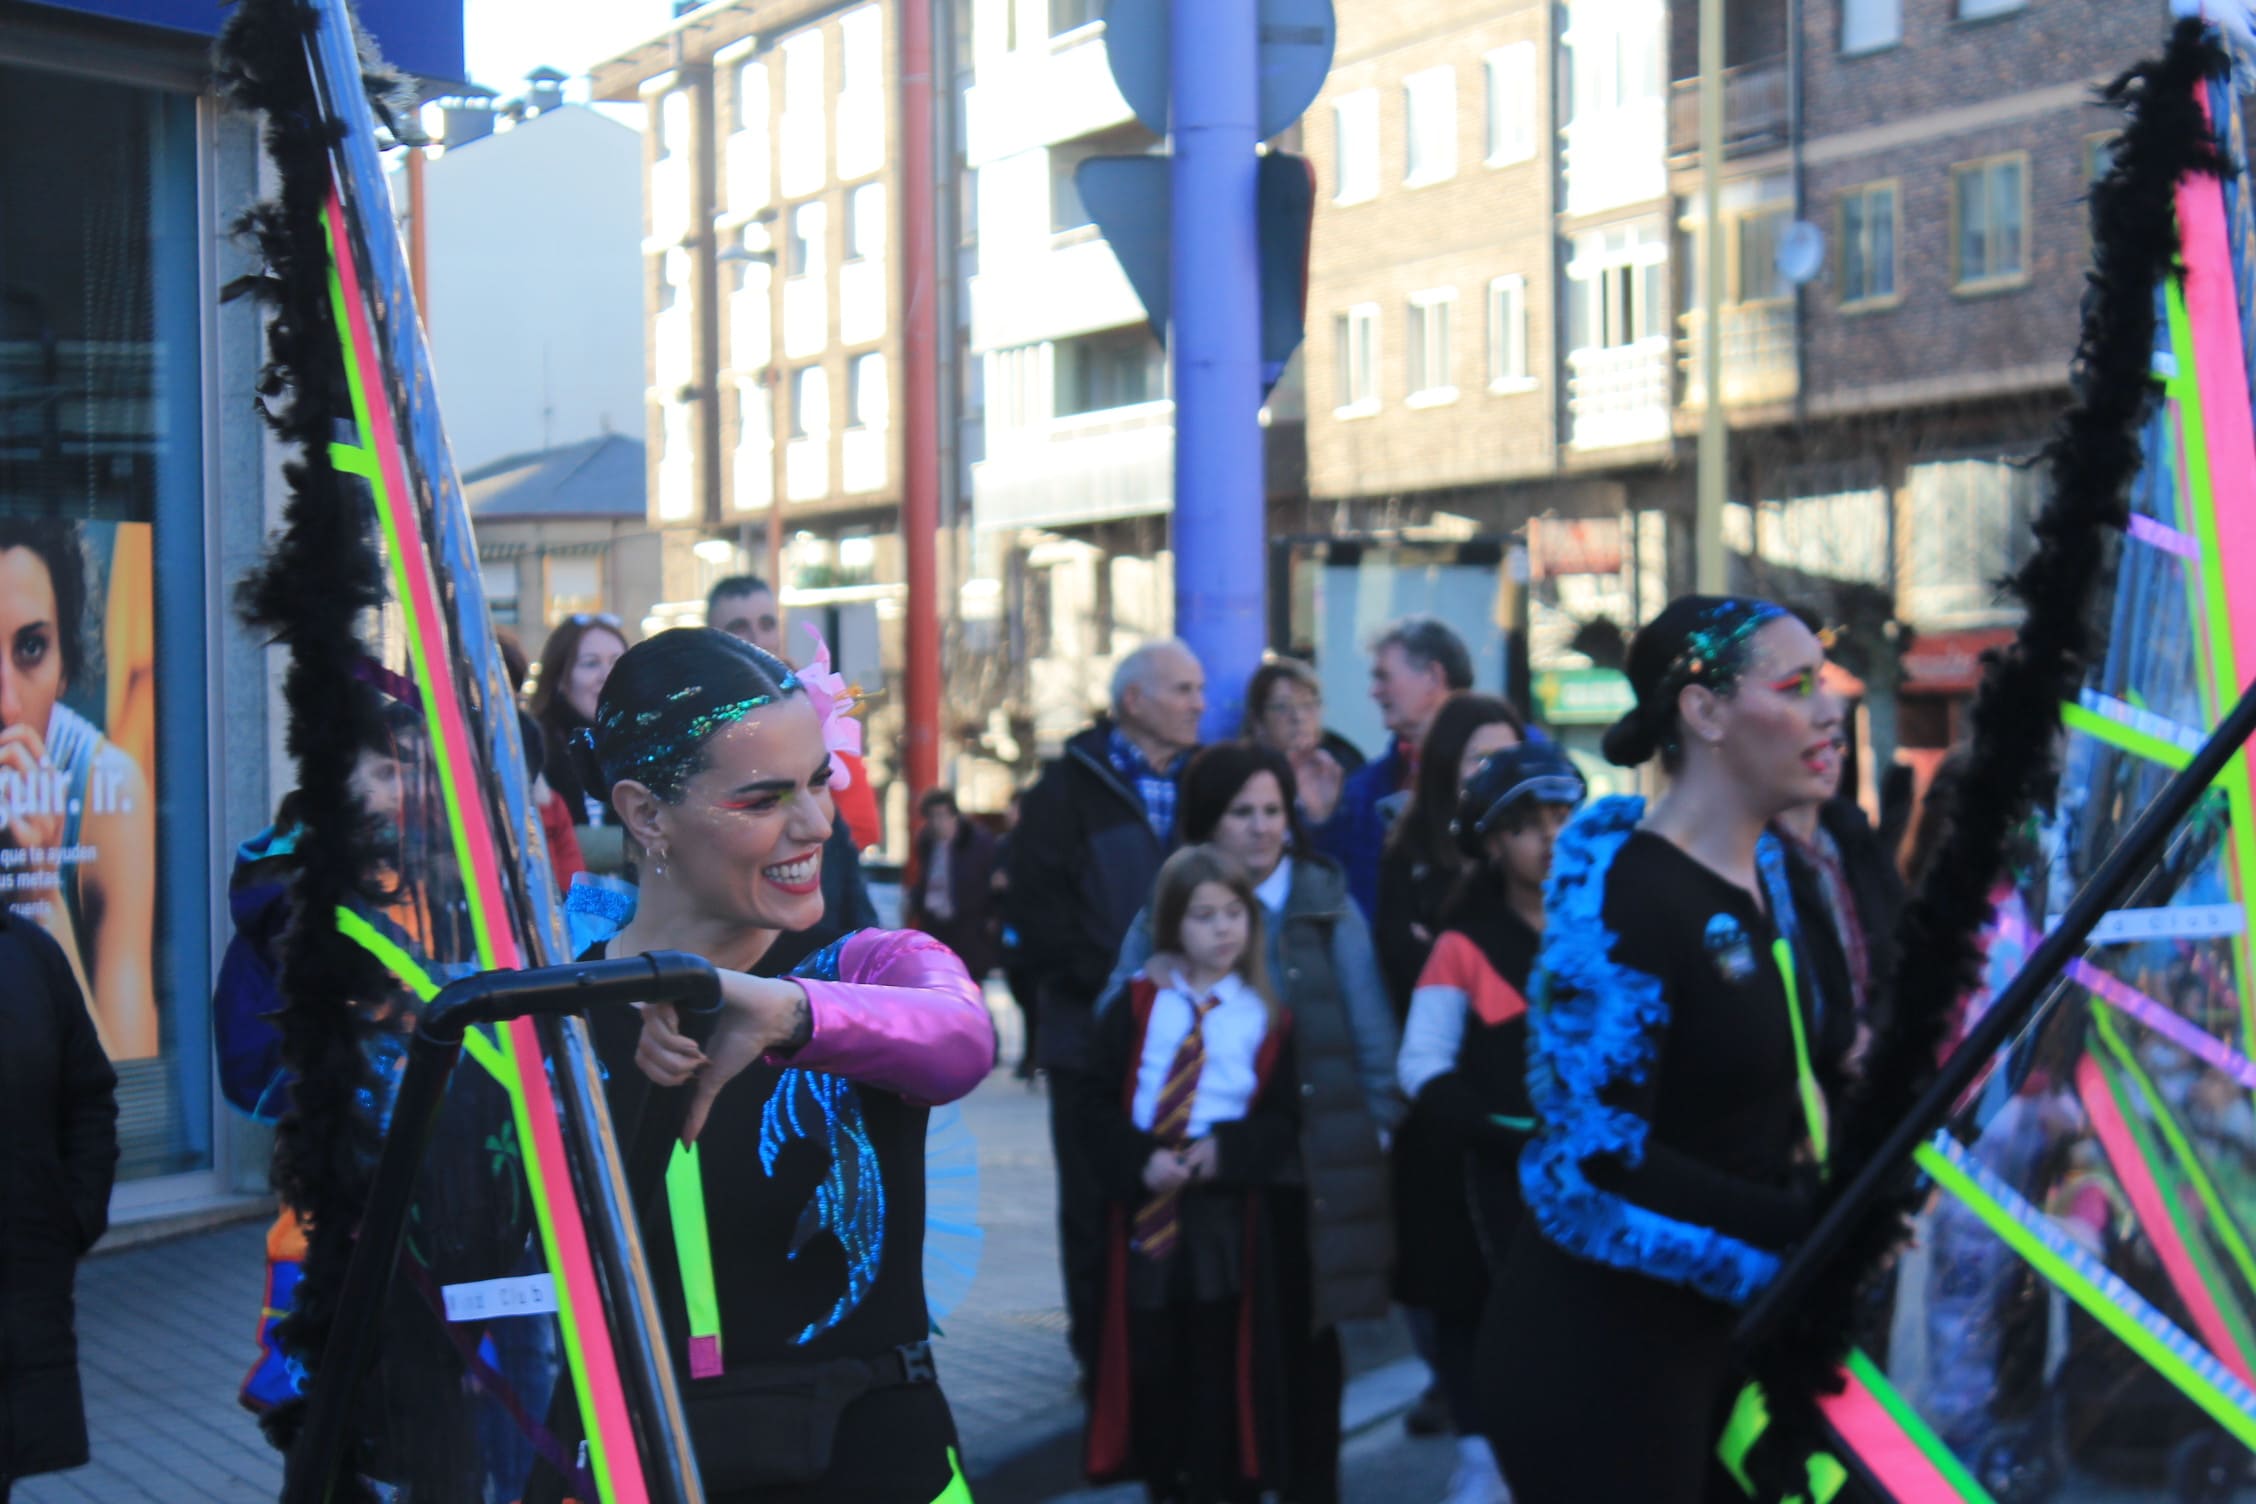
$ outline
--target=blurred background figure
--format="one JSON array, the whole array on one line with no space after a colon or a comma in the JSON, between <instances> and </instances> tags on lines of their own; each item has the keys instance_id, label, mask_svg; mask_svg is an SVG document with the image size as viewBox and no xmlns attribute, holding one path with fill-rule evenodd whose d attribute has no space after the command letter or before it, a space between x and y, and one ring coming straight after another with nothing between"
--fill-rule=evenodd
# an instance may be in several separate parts
<instances>
[{"instance_id":1,"label":"blurred background figure","mask_svg":"<svg viewBox=\"0 0 2256 1504\"><path fill-rule=\"evenodd\" d=\"M1350 742L1324 728L1322 684L1312 668L1295 658L1275 658L1263 664L1249 679L1245 700L1245 734L1248 739L1282 753L1290 761L1299 789L1299 811L1302 821L1312 827L1328 821L1337 807L1347 777L1368 761Z\"/></svg>"},{"instance_id":2,"label":"blurred background figure","mask_svg":"<svg viewBox=\"0 0 2256 1504\"><path fill-rule=\"evenodd\" d=\"M583 786L568 751L573 736L590 726L605 681L630 644L619 618L606 614L576 613L559 622L546 641L529 707L545 734L544 764L551 787L563 797L575 827L616 825L605 793Z\"/></svg>"},{"instance_id":3,"label":"blurred background figure","mask_svg":"<svg viewBox=\"0 0 2256 1504\"><path fill-rule=\"evenodd\" d=\"M904 915L907 926L928 933L955 952L975 980L984 979L997 960L998 905L995 884L997 845L995 838L962 816L952 791L937 789L928 792L920 803L922 826L917 838L904 892Z\"/></svg>"}]
</instances>

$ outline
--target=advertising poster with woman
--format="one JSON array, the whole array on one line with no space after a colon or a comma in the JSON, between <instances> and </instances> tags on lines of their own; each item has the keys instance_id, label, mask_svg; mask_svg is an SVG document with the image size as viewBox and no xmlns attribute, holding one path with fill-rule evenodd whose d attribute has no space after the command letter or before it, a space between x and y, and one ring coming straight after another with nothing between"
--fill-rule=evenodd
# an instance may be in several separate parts
<instances>
[{"instance_id":1,"label":"advertising poster with woman","mask_svg":"<svg viewBox=\"0 0 2256 1504\"><path fill-rule=\"evenodd\" d=\"M13 914L39 923L61 943L88 998L104 1047L114 1061L144 1060L160 1053L160 1027L152 974L156 886L154 620L151 528L147 523L81 522L51 517L0 516L0 843L0 890Z\"/></svg>"}]
</instances>

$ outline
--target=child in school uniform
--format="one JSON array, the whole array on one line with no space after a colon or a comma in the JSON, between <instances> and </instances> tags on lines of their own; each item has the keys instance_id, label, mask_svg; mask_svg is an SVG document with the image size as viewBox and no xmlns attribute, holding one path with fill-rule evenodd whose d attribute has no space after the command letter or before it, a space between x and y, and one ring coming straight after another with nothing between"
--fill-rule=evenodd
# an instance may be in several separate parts
<instances>
[{"instance_id":1,"label":"child in school uniform","mask_svg":"<svg viewBox=\"0 0 2256 1504\"><path fill-rule=\"evenodd\" d=\"M1272 1000L1263 967L1262 908L1242 867L1210 846L1182 849L1162 867L1152 902L1155 953L1098 1019L1082 1116L1110 1205L1112 1243L1085 1466L1094 1481L1141 1478L1155 1502L1221 1504L1285 1487L1274 1246L1266 1190L1298 1176L1298 1098L1289 1016Z\"/></svg>"}]
</instances>

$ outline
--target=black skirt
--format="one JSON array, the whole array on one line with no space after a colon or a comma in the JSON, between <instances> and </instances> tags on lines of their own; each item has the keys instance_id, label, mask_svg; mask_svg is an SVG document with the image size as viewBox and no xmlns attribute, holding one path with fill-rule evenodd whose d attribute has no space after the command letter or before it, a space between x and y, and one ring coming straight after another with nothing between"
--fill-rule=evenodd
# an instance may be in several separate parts
<instances>
[{"instance_id":1,"label":"black skirt","mask_svg":"<svg viewBox=\"0 0 2256 1504\"><path fill-rule=\"evenodd\" d=\"M1692 1291L1567 1255L1525 1222L1516 1233L1481 1324L1478 1360L1483 1425L1516 1504L1694 1504L1729 1496L1712 1490L1725 1478L1713 1456L1735 1384L1730 1348L1735 1312Z\"/></svg>"}]
</instances>

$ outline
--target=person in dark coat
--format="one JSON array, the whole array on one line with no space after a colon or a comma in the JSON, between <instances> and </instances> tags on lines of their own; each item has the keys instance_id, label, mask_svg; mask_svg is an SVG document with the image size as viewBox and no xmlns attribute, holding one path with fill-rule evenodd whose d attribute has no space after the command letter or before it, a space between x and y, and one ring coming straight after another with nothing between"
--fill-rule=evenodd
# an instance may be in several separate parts
<instances>
[{"instance_id":1,"label":"person in dark coat","mask_svg":"<svg viewBox=\"0 0 2256 1504\"><path fill-rule=\"evenodd\" d=\"M1038 1065L1050 1076L1051 1135L1059 1189L1060 1250L1072 1348L1085 1376L1092 1370L1099 1294L1104 1274L1105 1217L1098 1179L1074 1117L1072 1073L1084 1070L1094 1011L1130 923L1144 904L1173 841L1178 771L1197 743L1205 702L1204 670L1188 647L1173 638L1147 642L1122 660L1114 675L1111 714L1071 740L1025 797L1011 855L1004 918L1016 938L1018 966L1034 990L1040 1017Z\"/></svg>"},{"instance_id":2,"label":"person in dark coat","mask_svg":"<svg viewBox=\"0 0 2256 1504\"><path fill-rule=\"evenodd\" d=\"M957 954L975 980L984 978L997 961L994 876L997 848L993 837L962 816L951 791L936 789L927 792L920 805L923 827L918 836L904 896L906 925L931 935Z\"/></svg>"},{"instance_id":3,"label":"person in dark coat","mask_svg":"<svg viewBox=\"0 0 2256 1504\"><path fill-rule=\"evenodd\" d=\"M0 1504L19 1478L85 1465L90 1456L77 1361L73 1292L77 1264L105 1231L117 1159L115 1073L103 1051L85 1001L58 944L36 925L0 911L0 972L11 980L0 996L7 1047L0 1051L0 1143L5 1145L5 1191L0 1193Z\"/></svg>"},{"instance_id":4,"label":"person in dark coat","mask_svg":"<svg viewBox=\"0 0 2256 1504\"><path fill-rule=\"evenodd\" d=\"M1179 830L1184 842L1209 844L1247 869L1262 913L1267 968L1279 1003L1293 1021L1300 1090L1299 1186L1274 1198L1279 1303L1292 1425L1287 1496L1299 1504L1332 1504L1339 1496L1340 1401L1345 1377L1338 1323L1387 1314L1392 1247L1384 1137L1396 1128L1404 1109L1392 1077L1399 1038L1367 927L1335 863L1310 850L1298 809L1294 770L1283 752L1241 741L1210 746L1192 759L1183 776ZM1099 1013L1107 1022L1154 951L1149 910L1131 926Z\"/></svg>"},{"instance_id":5,"label":"person in dark coat","mask_svg":"<svg viewBox=\"0 0 2256 1504\"><path fill-rule=\"evenodd\" d=\"M1394 820L1408 799L1415 780L1420 749L1446 698L1473 686L1472 659L1462 639L1437 617L1413 614L1396 622L1372 646L1371 691L1391 740L1384 754L1348 775L1336 808L1314 833L1315 845L1345 868L1351 894L1368 919L1376 922L1380 858Z\"/></svg>"}]
</instances>

